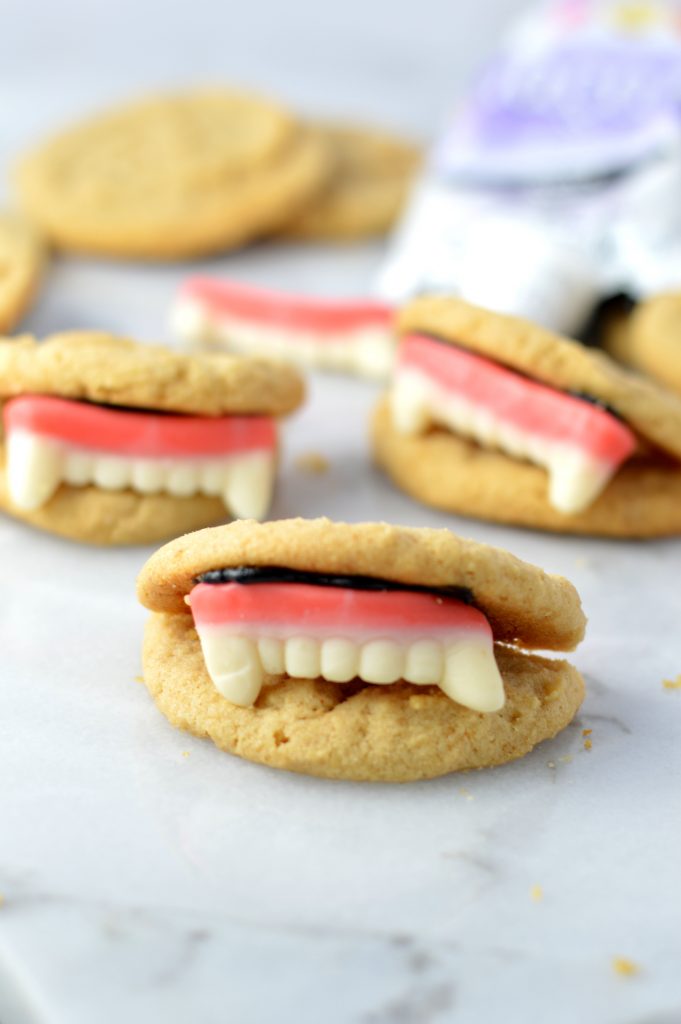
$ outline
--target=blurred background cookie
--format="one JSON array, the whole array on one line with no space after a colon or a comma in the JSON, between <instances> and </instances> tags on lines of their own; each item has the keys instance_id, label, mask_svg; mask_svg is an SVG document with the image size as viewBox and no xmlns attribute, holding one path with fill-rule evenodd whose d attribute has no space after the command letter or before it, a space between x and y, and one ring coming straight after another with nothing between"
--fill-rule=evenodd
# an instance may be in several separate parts
<instances>
[{"instance_id":1,"label":"blurred background cookie","mask_svg":"<svg viewBox=\"0 0 681 1024\"><path fill-rule=\"evenodd\" d=\"M145 98L95 116L43 143L22 161L17 176L20 198L26 210L55 244L63 248L124 258L174 260L226 250L277 229L304 207L331 171L327 145L275 102L236 92L214 89Z\"/></svg>"},{"instance_id":2,"label":"blurred background cookie","mask_svg":"<svg viewBox=\"0 0 681 1024\"><path fill-rule=\"evenodd\" d=\"M39 283L45 259L45 250L39 235L18 215L8 212L0 212L0 333L9 332L21 318L31 304Z\"/></svg>"},{"instance_id":3,"label":"blurred background cookie","mask_svg":"<svg viewBox=\"0 0 681 1024\"><path fill-rule=\"evenodd\" d=\"M392 227L401 211L421 157L418 147L408 141L372 128L328 123L315 123L310 126L311 133L326 146L333 160L333 174L317 197L285 226L283 233L286 237L313 240L347 240L384 234Z\"/></svg>"},{"instance_id":4,"label":"blurred background cookie","mask_svg":"<svg viewBox=\"0 0 681 1024\"><path fill-rule=\"evenodd\" d=\"M600 339L603 346L615 359L651 377L672 390L681 393L681 292L671 292L656 296L643 302L628 313L621 310L613 310L603 326Z\"/></svg>"}]
</instances>

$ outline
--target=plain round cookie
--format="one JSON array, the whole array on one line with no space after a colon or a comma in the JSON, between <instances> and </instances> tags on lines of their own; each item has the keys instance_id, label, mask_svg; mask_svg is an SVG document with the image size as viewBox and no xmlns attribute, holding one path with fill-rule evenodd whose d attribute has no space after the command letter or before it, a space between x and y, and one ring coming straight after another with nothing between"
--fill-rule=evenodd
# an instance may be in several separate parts
<instances>
[{"instance_id":1,"label":"plain round cookie","mask_svg":"<svg viewBox=\"0 0 681 1024\"><path fill-rule=\"evenodd\" d=\"M152 555L140 573L137 586L139 601L153 611L190 615L184 601L198 575L209 570L234 566L274 566L303 571L343 575L363 575L426 587L462 586L472 591L475 603L489 619L495 639L541 649L572 650L583 637L586 622L575 587L562 577L550 575L502 550L461 538L447 530L401 527L383 523L339 524L323 518L312 520L298 519L261 523L247 519L177 538Z\"/></svg>"},{"instance_id":2,"label":"plain round cookie","mask_svg":"<svg viewBox=\"0 0 681 1024\"><path fill-rule=\"evenodd\" d=\"M212 523L221 523L230 517L222 499L200 495L177 497L167 494L144 495L131 490L107 491L94 486L74 487L64 483L60 486L51 499L38 509L28 511L16 507L9 496L6 478L4 449L0 445L0 509L18 520L56 535L83 543L104 546L153 544Z\"/></svg>"},{"instance_id":3,"label":"plain round cookie","mask_svg":"<svg viewBox=\"0 0 681 1024\"><path fill-rule=\"evenodd\" d=\"M210 416L237 414L283 415L297 408L304 396L304 385L298 372L288 364L266 359L211 352L188 354L163 347L143 344L104 333L83 331L57 334L40 343L30 336L0 342L0 397L5 399L27 393L57 395L65 398L183 414Z\"/></svg>"},{"instance_id":4,"label":"plain round cookie","mask_svg":"<svg viewBox=\"0 0 681 1024\"><path fill-rule=\"evenodd\" d=\"M0 333L9 333L31 305L39 284L45 260L45 250L39 234L20 217L12 213L0 212Z\"/></svg>"},{"instance_id":5,"label":"plain round cookie","mask_svg":"<svg viewBox=\"0 0 681 1024\"><path fill-rule=\"evenodd\" d=\"M568 516L557 511L548 502L548 474L541 468L482 447L446 430L435 429L421 436L404 436L393 428L388 398L382 398L375 412L372 427L372 442L375 461L383 468L398 487L424 504L462 515L514 525L557 532L627 538L650 538L681 534L681 465L665 459L642 458L631 460L620 469L596 501L581 513Z\"/></svg>"},{"instance_id":6,"label":"plain round cookie","mask_svg":"<svg viewBox=\"0 0 681 1024\"><path fill-rule=\"evenodd\" d=\"M327 148L279 105L252 95L227 90L211 89L148 98L99 114L61 133L26 156L17 171L17 184L24 209L56 244L64 248L118 257L167 260L187 258L229 249L279 228L310 200L331 172Z\"/></svg>"},{"instance_id":7,"label":"plain round cookie","mask_svg":"<svg viewBox=\"0 0 681 1024\"><path fill-rule=\"evenodd\" d=\"M319 123L310 125L309 129L332 154L333 170L327 183L304 209L284 227L282 234L290 238L312 240L347 240L383 234L392 227L400 213L421 158L418 147L393 135L365 127Z\"/></svg>"},{"instance_id":8,"label":"plain round cookie","mask_svg":"<svg viewBox=\"0 0 681 1024\"><path fill-rule=\"evenodd\" d=\"M602 345L614 358L639 371L654 378L661 384L681 394L681 293L665 293L643 302L627 317L612 320L604 328Z\"/></svg>"},{"instance_id":9,"label":"plain round cookie","mask_svg":"<svg viewBox=\"0 0 681 1024\"><path fill-rule=\"evenodd\" d=\"M407 305L398 316L398 330L403 334L412 332L429 334L469 349L560 390L581 393L600 400L609 406L645 438L681 460L681 398L649 381L618 366L605 354L555 334L526 320L488 311L455 298L436 296L418 298Z\"/></svg>"},{"instance_id":10,"label":"plain round cookie","mask_svg":"<svg viewBox=\"0 0 681 1024\"><path fill-rule=\"evenodd\" d=\"M454 703L436 688L409 685L375 686L359 682L348 684L270 677L253 708L241 708L225 700L215 688L208 675L190 615L154 613L146 625L143 658L144 681L157 706L172 725L201 737L210 738L219 748L249 760L285 770L329 778L363 781L404 782L436 777L451 772L499 765L524 755L537 744L556 735L573 719L584 697L584 685L580 673L565 661L541 658L498 645L494 649L506 690L506 703L502 711L483 715Z\"/></svg>"}]
</instances>

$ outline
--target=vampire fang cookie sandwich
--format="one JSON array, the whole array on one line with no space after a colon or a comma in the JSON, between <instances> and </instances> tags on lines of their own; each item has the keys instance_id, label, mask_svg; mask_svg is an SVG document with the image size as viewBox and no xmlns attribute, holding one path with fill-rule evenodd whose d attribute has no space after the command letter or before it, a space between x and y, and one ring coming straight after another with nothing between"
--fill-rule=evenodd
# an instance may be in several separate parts
<instances>
[{"instance_id":1,"label":"vampire fang cookie sandwich","mask_svg":"<svg viewBox=\"0 0 681 1024\"><path fill-rule=\"evenodd\" d=\"M606 356L520 319L486 311L456 299L424 296L405 307L398 320L402 335L391 392L379 405L373 421L373 445L377 461L400 487L425 503L465 515L555 531L629 537L661 536L681 533L681 399L617 366Z\"/></svg>"},{"instance_id":2,"label":"vampire fang cookie sandwich","mask_svg":"<svg viewBox=\"0 0 681 1024\"><path fill-rule=\"evenodd\" d=\"M303 398L302 382L294 369L270 361L218 354L190 356L101 333L77 332L56 335L41 344L29 337L0 341L0 402L3 429L0 456L0 508L36 526L73 539L100 544L147 543L230 518L265 516L270 503L277 460L277 418L295 409Z\"/></svg>"},{"instance_id":3,"label":"vampire fang cookie sandwich","mask_svg":"<svg viewBox=\"0 0 681 1024\"><path fill-rule=\"evenodd\" d=\"M380 302L366 300L336 300L297 296L227 280L198 277L188 279L181 290L171 315L171 327L184 340L193 344L216 346L251 355L262 355L285 358L310 367L354 373L368 377L387 378L392 370L396 345L393 310Z\"/></svg>"},{"instance_id":4,"label":"vampire fang cookie sandwich","mask_svg":"<svg viewBox=\"0 0 681 1024\"><path fill-rule=\"evenodd\" d=\"M180 537L152 555L138 579L138 598L152 613L147 625L143 657L145 682L159 708L173 725L212 740L222 749L271 766L325 777L361 780L406 781L503 763L521 756L567 726L583 699L583 679L568 662L527 653L532 649L567 651L583 638L585 622L578 595L570 583L493 548L461 539L448 531L299 519L261 524L244 521Z\"/></svg>"}]
</instances>

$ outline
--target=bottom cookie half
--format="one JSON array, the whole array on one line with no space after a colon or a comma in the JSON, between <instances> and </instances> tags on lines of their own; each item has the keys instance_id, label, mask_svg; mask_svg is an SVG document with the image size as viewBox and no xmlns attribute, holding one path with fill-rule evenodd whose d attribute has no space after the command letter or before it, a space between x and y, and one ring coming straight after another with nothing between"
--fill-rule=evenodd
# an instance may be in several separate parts
<instances>
[{"instance_id":1,"label":"bottom cookie half","mask_svg":"<svg viewBox=\"0 0 681 1024\"><path fill-rule=\"evenodd\" d=\"M496 655L506 689L506 706L497 713L481 714L457 705L436 688L402 684L379 686L362 683L334 684L322 680L270 679L253 708L233 706L218 693L206 671L199 642L190 614L153 613L147 624L143 657L145 682L157 705L172 725L213 741L218 747L244 758L278 768L322 777L364 781L403 782L431 778L451 772L498 765L525 755L538 743L557 734L574 718L584 696L584 685L580 674L567 662L542 658L497 645Z\"/></svg>"},{"instance_id":2,"label":"bottom cookie half","mask_svg":"<svg viewBox=\"0 0 681 1024\"><path fill-rule=\"evenodd\" d=\"M444 429L434 429L424 435L404 436L393 428L387 398L383 398L375 411L372 427L372 442L375 459L400 488L425 504L463 515L504 523L559 532L629 538L659 537L681 534L681 466L663 458L641 457L625 465L591 506L579 514L567 515L553 508L548 502L548 476L545 470L533 465L481 447Z\"/></svg>"},{"instance_id":3,"label":"bottom cookie half","mask_svg":"<svg viewBox=\"0 0 681 1024\"><path fill-rule=\"evenodd\" d=\"M29 511L17 508L9 498L4 470L0 459L0 509L12 516L35 527L72 540L98 545L149 544L229 520L229 516L221 499L205 496L177 497L167 494L142 495L131 490L107 491L94 486L74 487L63 483L49 501L37 509Z\"/></svg>"}]
</instances>

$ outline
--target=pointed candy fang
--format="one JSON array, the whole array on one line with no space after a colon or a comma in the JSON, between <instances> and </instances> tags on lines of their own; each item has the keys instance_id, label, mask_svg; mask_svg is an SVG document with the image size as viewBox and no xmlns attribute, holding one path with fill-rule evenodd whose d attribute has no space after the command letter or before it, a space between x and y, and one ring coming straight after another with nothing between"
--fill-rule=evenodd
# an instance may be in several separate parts
<instances>
[{"instance_id":1,"label":"pointed candy fang","mask_svg":"<svg viewBox=\"0 0 681 1024\"><path fill-rule=\"evenodd\" d=\"M231 636L228 643L224 643L219 634L209 633L199 634L205 662L213 683L221 694L233 704L246 707L251 706L259 695L263 681L263 671L256 645L253 640L242 636Z\"/></svg>"},{"instance_id":2,"label":"pointed candy fang","mask_svg":"<svg viewBox=\"0 0 681 1024\"><path fill-rule=\"evenodd\" d=\"M502 708L505 701L503 683L491 648L461 644L449 647L446 653L444 679L439 683L444 692L455 701L474 710L482 712L493 712Z\"/></svg>"}]
</instances>

